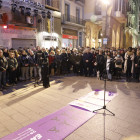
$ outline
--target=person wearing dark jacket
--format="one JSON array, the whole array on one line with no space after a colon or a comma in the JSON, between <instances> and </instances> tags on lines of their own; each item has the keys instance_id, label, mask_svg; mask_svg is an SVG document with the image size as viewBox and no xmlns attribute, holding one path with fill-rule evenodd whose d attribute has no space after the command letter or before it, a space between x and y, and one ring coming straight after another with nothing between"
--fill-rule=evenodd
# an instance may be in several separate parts
<instances>
[{"instance_id":1,"label":"person wearing dark jacket","mask_svg":"<svg viewBox=\"0 0 140 140\"><path fill-rule=\"evenodd\" d=\"M7 59L8 63L9 75L9 84L12 85L10 84L15 85L16 83L16 77L17 71L18 63L16 58L14 58L14 53L10 52L9 54L9 58Z\"/></svg>"},{"instance_id":2,"label":"person wearing dark jacket","mask_svg":"<svg viewBox=\"0 0 140 140\"><path fill-rule=\"evenodd\" d=\"M70 69L72 65L72 59L71 50L67 50L67 58L68 56L67 67L68 73L70 73Z\"/></svg>"},{"instance_id":3,"label":"person wearing dark jacket","mask_svg":"<svg viewBox=\"0 0 140 140\"><path fill-rule=\"evenodd\" d=\"M137 84L139 82L139 78L140 70L140 51L137 51L137 54L134 59L134 65L135 63L134 67L135 77Z\"/></svg>"},{"instance_id":4,"label":"person wearing dark jacket","mask_svg":"<svg viewBox=\"0 0 140 140\"><path fill-rule=\"evenodd\" d=\"M64 49L63 48L62 52L61 56L62 54L62 70L64 74L67 74L67 62L68 58L66 53Z\"/></svg>"},{"instance_id":5,"label":"person wearing dark jacket","mask_svg":"<svg viewBox=\"0 0 140 140\"><path fill-rule=\"evenodd\" d=\"M34 51L30 51L29 61L30 73L30 79L32 79L33 75L33 70L34 72L34 76L35 78L37 74L36 67L36 63L35 56L33 52Z\"/></svg>"},{"instance_id":6,"label":"person wearing dark jacket","mask_svg":"<svg viewBox=\"0 0 140 140\"><path fill-rule=\"evenodd\" d=\"M97 74L97 66L96 57L98 56L99 52L97 49L93 56L93 62L94 72L94 76L98 75Z\"/></svg>"},{"instance_id":7,"label":"person wearing dark jacket","mask_svg":"<svg viewBox=\"0 0 140 140\"><path fill-rule=\"evenodd\" d=\"M78 52L80 53L76 55L75 58L75 62L77 77L80 70L80 74L81 76L83 72L81 71L83 71L82 62L83 58L81 57L83 57L81 52Z\"/></svg>"},{"instance_id":8,"label":"person wearing dark jacket","mask_svg":"<svg viewBox=\"0 0 140 140\"><path fill-rule=\"evenodd\" d=\"M92 64L93 56L90 52L90 50L88 47L87 49L83 56L84 65L85 69L84 67L85 76L87 76L88 72L89 73L89 78L90 76L91 78L92 70ZM87 72L87 68L89 68L89 72L88 71Z\"/></svg>"},{"instance_id":9,"label":"person wearing dark jacket","mask_svg":"<svg viewBox=\"0 0 140 140\"><path fill-rule=\"evenodd\" d=\"M39 45L37 48L36 56L35 54L35 60L37 64L38 72L40 78L39 81L43 80L42 79L41 70L42 56L42 51Z\"/></svg>"},{"instance_id":10,"label":"person wearing dark jacket","mask_svg":"<svg viewBox=\"0 0 140 140\"><path fill-rule=\"evenodd\" d=\"M3 56L3 52L4 51L0 50L0 91L2 91L2 90L5 89L7 89L6 84L6 69L8 68L8 64L7 59ZM1 80L3 83L3 88L2 89L2 85Z\"/></svg>"},{"instance_id":11,"label":"person wearing dark jacket","mask_svg":"<svg viewBox=\"0 0 140 140\"><path fill-rule=\"evenodd\" d=\"M4 58L8 58L9 54L8 49L6 48L4 49L3 50L3 55L6 57Z\"/></svg>"},{"instance_id":12,"label":"person wearing dark jacket","mask_svg":"<svg viewBox=\"0 0 140 140\"><path fill-rule=\"evenodd\" d=\"M76 73L76 69L75 62L75 58L77 54L78 53L76 48L75 47L72 53L71 60L73 67L73 71L75 75Z\"/></svg>"},{"instance_id":13,"label":"person wearing dark jacket","mask_svg":"<svg viewBox=\"0 0 140 140\"><path fill-rule=\"evenodd\" d=\"M61 74L62 60L62 55L60 54L60 50L57 50L57 55L56 53L55 60L57 69L56 72L57 70L57 75L60 75Z\"/></svg>"},{"instance_id":14,"label":"person wearing dark jacket","mask_svg":"<svg viewBox=\"0 0 140 140\"><path fill-rule=\"evenodd\" d=\"M102 56L102 51L99 51L99 55L96 57L97 67L97 71L101 72L100 73L100 79L101 79L103 71L105 67L105 63L104 65L105 62L103 54Z\"/></svg>"},{"instance_id":15,"label":"person wearing dark jacket","mask_svg":"<svg viewBox=\"0 0 140 140\"><path fill-rule=\"evenodd\" d=\"M25 80L25 76L26 76L26 80L30 79L29 78L29 60L25 50L23 50L22 53L20 60L21 69L22 77L23 82Z\"/></svg>"}]
</instances>

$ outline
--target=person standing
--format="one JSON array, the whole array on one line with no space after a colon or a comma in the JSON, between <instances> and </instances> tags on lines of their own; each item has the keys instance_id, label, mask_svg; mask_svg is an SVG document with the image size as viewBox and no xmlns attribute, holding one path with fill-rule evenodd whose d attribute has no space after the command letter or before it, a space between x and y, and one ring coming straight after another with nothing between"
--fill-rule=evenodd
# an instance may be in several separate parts
<instances>
[{"instance_id":1,"label":"person standing","mask_svg":"<svg viewBox=\"0 0 140 140\"><path fill-rule=\"evenodd\" d=\"M125 60L124 69L124 73L126 73L126 81L129 82L131 81L131 75L134 71L134 53L132 51L132 47L129 47L128 51L125 53Z\"/></svg>"},{"instance_id":2,"label":"person standing","mask_svg":"<svg viewBox=\"0 0 140 140\"><path fill-rule=\"evenodd\" d=\"M54 75L56 71L56 67L55 58L55 52L53 51L51 51L49 57L48 56L49 60L49 73L50 75Z\"/></svg>"},{"instance_id":3,"label":"person standing","mask_svg":"<svg viewBox=\"0 0 140 140\"><path fill-rule=\"evenodd\" d=\"M97 49L93 56L93 60L94 72L94 76L97 76L97 66L96 57L97 57L99 53L99 49L98 51Z\"/></svg>"},{"instance_id":4,"label":"person standing","mask_svg":"<svg viewBox=\"0 0 140 140\"><path fill-rule=\"evenodd\" d=\"M35 57L35 60L37 64L38 73L39 77L39 81L43 80L42 79L41 71L42 57L42 51L40 45L39 47L38 45L37 50Z\"/></svg>"},{"instance_id":5,"label":"person standing","mask_svg":"<svg viewBox=\"0 0 140 140\"><path fill-rule=\"evenodd\" d=\"M110 55L107 55L106 65L107 77L108 75L108 80L112 81L111 66L110 68L111 64L111 59Z\"/></svg>"},{"instance_id":6,"label":"person standing","mask_svg":"<svg viewBox=\"0 0 140 140\"><path fill-rule=\"evenodd\" d=\"M9 75L9 84L14 86L16 83L16 77L17 71L18 63L16 58L14 58L14 53L10 52L9 54L9 58L7 59L8 63Z\"/></svg>"},{"instance_id":7,"label":"person standing","mask_svg":"<svg viewBox=\"0 0 140 140\"><path fill-rule=\"evenodd\" d=\"M57 69L56 72L57 70L57 75L60 75L61 74L62 60L62 56L59 49L58 51L57 49L57 53L55 57L56 67L57 65Z\"/></svg>"},{"instance_id":8,"label":"person standing","mask_svg":"<svg viewBox=\"0 0 140 140\"><path fill-rule=\"evenodd\" d=\"M36 63L35 56L33 52L34 51L30 51L29 61L30 73L30 79L34 78L33 77L33 70L34 72L34 77L38 76L37 75L36 66L37 64Z\"/></svg>"},{"instance_id":9,"label":"person standing","mask_svg":"<svg viewBox=\"0 0 140 140\"><path fill-rule=\"evenodd\" d=\"M62 52L61 56L62 54L62 70L64 74L67 74L68 70L67 72L67 63L68 59L66 51L63 49Z\"/></svg>"},{"instance_id":10,"label":"person standing","mask_svg":"<svg viewBox=\"0 0 140 140\"><path fill-rule=\"evenodd\" d=\"M83 58L85 69L84 68L85 76L86 77L88 73L90 78L91 77L92 71L92 66L93 54L90 53L90 49L88 47L85 53L84 52ZM89 68L88 72L87 69L87 68Z\"/></svg>"},{"instance_id":11,"label":"person standing","mask_svg":"<svg viewBox=\"0 0 140 140\"><path fill-rule=\"evenodd\" d=\"M75 59L75 64L77 77L79 72L80 70L80 76L81 74L81 69L80 69L82 58L82 54L79 50L79 54L76 54Z\"/></svg>"},{"instance_id":12,"label":"person standing","mask_svg":"<svg viewBox=\"0 0 140 140\"><path fill-rule=\"evenodd\" d=\"M101 72L100 73L100 79L101 79L103 72L103 71L105 67L104 62L105 62L104 57L102 54L102 51L100 49L99 54L96 58L97 66L97 71Z\"/></svg>"},{"instance_id":13,"label":"person standing","mask_svg":"<svg viewBox=\"0 0 140 140\"><path fill-rule=\"evenodd\" d=\"M116 74L116 79L121 79L122 67L123 62L124 62L122 57L118 51L116 58L115 56L115 62L114 60L115 64Z\"/></svg>"},{"instance_id":14,"label":"person standing","mask_svg":"<svg viewBox=\"0 0 140 140\"><path fill-rule=\"evenodd\" d=\"M22 80L24 81L29 79L29 60L27 54L25 50L23 50L22 53L21 60L20 58L21 66ZM26 80L25 78L26 75Z\"/></svg>"},{"instance_id":15,"label":"person standing","mask_svg":"<svg viewBox=\"0 0 140 140\"><path fill-rule=\"evenodd\" d=\"M140 51L137 51L137 55L136 55L134 60L135 68L134 69L136 82L138 83L139 81L140 67Z\"/></svg>"},{"instance_id":16,"label":"person standing","mask_svg":"<svg viewBox=\"0 0 140 140\"><path fill-rule=\"evenodd\" d=\"M3 89L7 89L7 87L6 87L6 71L8 67L8 62L7 62L7 59L3 56L3 51L2 50L0 50L0 91L2 91ZM3 88L2 88L2 83L3 83ZM3 82L1 83L1 82Z\"/></svg>"}]
</instances>

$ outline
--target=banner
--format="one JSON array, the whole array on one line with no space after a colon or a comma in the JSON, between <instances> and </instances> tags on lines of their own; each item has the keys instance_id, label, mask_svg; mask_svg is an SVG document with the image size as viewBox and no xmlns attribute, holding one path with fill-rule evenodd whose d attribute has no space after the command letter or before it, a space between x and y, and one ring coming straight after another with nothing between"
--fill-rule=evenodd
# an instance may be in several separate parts
<instances>
[{"instance_id":1,"label":"banner","mask_svg":"<svg viewBox=\"0 0 140 140\"><path fill-rule=\"evenodd\" d=\"M88 110L92 112L96 110L98 110L102 108L103 108L104 104L104 92L103 90L101 91L93 91L81 97L77 100L76 100L68 104L71 105L83 108L84 109ZM116 96L119 94L115 93L114 93L106 91L105 94L105 105L109 102Z\"/></svg>"},{"instance_id":2,"label":"banner","mask_svg":"<svg viewBox=\"0 0 140 140\"><path fill-rule=\"evenodd\" d=\"M40 120L37 121L15 132L1 139L0 140L62 140L75 130L82 125L92 117L96 114L83 110L78 109L69 105L65 107L52 114L45 117Z\"/></svg>"}]
</instances>

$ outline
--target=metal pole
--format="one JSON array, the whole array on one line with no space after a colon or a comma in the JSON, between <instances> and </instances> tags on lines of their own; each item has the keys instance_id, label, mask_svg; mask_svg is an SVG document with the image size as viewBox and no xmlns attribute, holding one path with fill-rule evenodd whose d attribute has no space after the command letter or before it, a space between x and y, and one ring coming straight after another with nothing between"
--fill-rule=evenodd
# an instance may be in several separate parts
<instances>
[{"instance_id":1,"label":"metal pole","mask_svg":"<svg viewBox=\"0 0 140 140\"><path fill-rule=\"evenodd\" d=\"M105 37L106 39L106 34L107 22L107 11L108 5L106 3L106 19L105 32ZM106 48L106 44L105 43L105 47L104 50Z\"/></svg>"},{"instance_id":2,"label":"metal pole","mask_svg":"<svg viewBox=\"0 0 140 140\"><path fill-rule=\"evenodd\" d=\"M105 72L105 76L104 89L104 106L106 109L105 103L105 99L106 87L106 81L107 75ZM105 37L106 39L106 34L107 22L107 7L108 5L106 3L106 20L105 33ZM106 44L105 43L105 47L104 50L106 48ZM106 70L104 71L106 72ZM105 67L105 69L106 69L106 68Z\"/></svg>"}]
</instances>

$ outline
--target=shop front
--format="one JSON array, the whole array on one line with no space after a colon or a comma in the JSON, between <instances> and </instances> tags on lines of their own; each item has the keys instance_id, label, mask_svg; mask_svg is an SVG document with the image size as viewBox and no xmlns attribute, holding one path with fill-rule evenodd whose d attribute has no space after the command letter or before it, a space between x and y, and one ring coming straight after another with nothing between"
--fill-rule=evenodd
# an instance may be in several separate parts
<instances>
[{"instance_id":1,"label":"shop front","mask_svg":"<svg viewBox=\"0 0 140 140\"><path fill-rule=\"evenodd\" d=\"M0 28L0 46L10 48L18 49L20 47L24 48L25 47L29 48L34 47L36 47L37 42L36 39L36 35L37 31L36 28L20 27L12 25L10 25L6 28L5 29L3 25L1 25Z\"/></svg>"},{"instance_id":2,"label":"shop front","mask_svg":"<svg viewBox=\"0 0 140 140\"><path fill-rule=\"evenodd\" d=\"M62 43L62 47L66 47L64 48L69 47L72 49L73 48L77 48L78 46L78 34L77 30L67 29L68 28L63 28Z\"/></svg>"}]
</instances>

